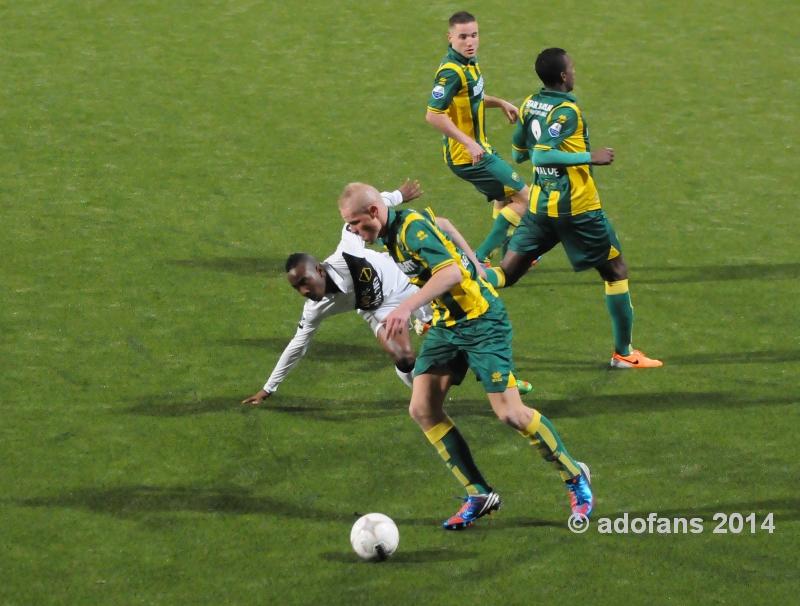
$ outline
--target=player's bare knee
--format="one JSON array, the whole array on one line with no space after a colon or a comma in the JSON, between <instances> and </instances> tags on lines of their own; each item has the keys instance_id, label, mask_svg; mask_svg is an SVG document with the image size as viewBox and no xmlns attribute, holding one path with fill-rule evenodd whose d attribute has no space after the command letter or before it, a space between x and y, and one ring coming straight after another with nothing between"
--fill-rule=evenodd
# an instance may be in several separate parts
<instances>
[{"instance_id":1,"label":"player's bare knee","mask_svg":"<svg viewBox=\"0 0 800 606\"><path fill-rule=\"evenodd\" d=\"M412 399L408 409L410 417L418 424L423 425L426 420L430 415L430 411L426 407L422 407L416 402Z\"/></svg>"}]
</instances>

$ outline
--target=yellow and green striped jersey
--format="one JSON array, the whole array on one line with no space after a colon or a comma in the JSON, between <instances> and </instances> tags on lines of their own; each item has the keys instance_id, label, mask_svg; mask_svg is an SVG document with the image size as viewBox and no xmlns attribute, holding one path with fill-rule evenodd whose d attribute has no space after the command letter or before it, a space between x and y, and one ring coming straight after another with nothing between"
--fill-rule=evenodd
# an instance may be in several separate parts
<instances>
[{"instance_id":1,"label":"yellow and green striped jersey","mask_svg":"<svg viewBox=\"0 0 800 606\"><path fill-rule=\"evenodd\" d=\"M420 211L408 209L400 210L390 208L386 236L381 240L388 250L390 255L413 284L423 287L435 272L454 263L461 270L461 282L432 302L433 314L432 325L449 327L481 316L499 296L492 286L480 277L471 261L437 226L435 216L430 208Z\"/></svg>"},{"instance_id":2,"label":"yellow and green striped jersey","mask_svg":"<svg viewBox=\"0 0 800 606\"><path fill-rule=\"evenodd\" d=\"M469 59L449 47L448 54L437 69L434 86L432 90L427 109L432 112L446 114L459 130L476 141L488 153L495 153L485 137L485 125L484 81L478 64L475 58ZM445 135L443 139L443 149L444 161L449 165L472 164L472 159L465 146Z\"/></svg>"},{"instance_id":3,"label":"yellow and green striped jersey","mask_svg":"<svg viewBox=\"0 0 800 606\"><path fill-rule=\"evenodd\" d=\"M520 107L520 119L512 140L512 149L517 152L528 152L530 158L534 159L534 150L556 150L569 153L590 152L588 127L577 105L577 98L566 92L541 89L539 93L529 96ZM552 165L533 167L534 177L530 195L530 211L535 214L544 214L548 216L572 216L601 208L599 193L594 183L591 165L587 163L574 166Z\"/></svg>"}]
</instances>

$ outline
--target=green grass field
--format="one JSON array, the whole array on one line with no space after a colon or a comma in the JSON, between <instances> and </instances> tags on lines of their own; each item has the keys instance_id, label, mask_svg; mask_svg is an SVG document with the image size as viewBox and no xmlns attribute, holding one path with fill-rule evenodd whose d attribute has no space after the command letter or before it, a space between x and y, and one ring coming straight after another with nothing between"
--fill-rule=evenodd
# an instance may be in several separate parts
<instances>
[{"instance_id":1,"label":"green grass field","mask_svg":"<svg viewBox=\"0 0 800 606\"><path fill-rule=\"evenodd\" d=\"M109 1L0 1L0 552L0 604L467 604L791 604L797 599L800 528L798 420L800 280L798 199L800 58L797 0L579 2L512 4L491 0L472 7L445 2ZM272 398L256 409L238 402L260 388L296 327L302 303L282 276L284 258L299 249L325 257L337 243L341 221L334 202L345 183L360 179L391 190L409 176L424 183L425 202L477 244L490 227L489 207L441 163L439 137L423 118L434 71L445 51L446 18L463 7L478 13L486 92L519 103L538 88L532 60L546 46L563 46L573 55L578 73L576 93L591 128L593 145L615 147L616 162L595 172L603 202L626 251L636 312L635 345L666 363L659 371L608 372L613 340L597 274L573 274L560 247L516 287L502 292L514 326L518 373L536 386L526 400L553 420L572 454L592 465L597 517L703 517L703 534L573 534L567 529L568 497L557 476L519 436L495 419L480 387L472 379L451 392L449 411L471 444L478 463L505 501L502 511L463 533L444 533L438 525L457 509L460 487L407 414L408 395L364 323L353 313L326 322L306 357ZM383 511L397 521L402 539L396 557L381 566L361 563L348 545L353 512ZM716 512L774 516L775 532L713 534ZM488 111L489 140L509 160L511 128L497 110Z\"/></svg>"}]
</instances>

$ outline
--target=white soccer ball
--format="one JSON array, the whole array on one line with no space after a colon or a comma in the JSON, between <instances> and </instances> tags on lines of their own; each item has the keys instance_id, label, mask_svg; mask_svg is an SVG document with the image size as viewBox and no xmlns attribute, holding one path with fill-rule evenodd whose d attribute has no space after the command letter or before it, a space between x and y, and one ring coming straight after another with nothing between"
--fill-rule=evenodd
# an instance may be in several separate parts
<instances>
[{"instance_id":1,"label":"white soccer ball","mask_svg":"<svg viewBox=\"0 0 800 606\"><path fill-rule=\"evenodd\" d=\"M352 528L350 538L353 549L362 559L369 561L384 561L396 551L399 543L399 532L397 526L388 516L378 513L371 513L363 516L356 521Z\"/></svg>"}]
</instances>

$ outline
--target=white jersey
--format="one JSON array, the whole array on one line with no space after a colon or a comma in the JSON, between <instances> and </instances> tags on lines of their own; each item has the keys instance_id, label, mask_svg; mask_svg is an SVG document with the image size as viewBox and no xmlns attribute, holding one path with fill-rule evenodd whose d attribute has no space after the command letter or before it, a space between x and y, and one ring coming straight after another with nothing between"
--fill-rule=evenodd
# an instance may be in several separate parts
<instances>
[{"instance_id":1,"label":"white jersey","mask_svg":"<svg viewBox=\"0 0 800 606\"><path fill-rule=\"evenodd\" d=\"M334 315L356 310L377 330L380 321L409 296L418 291L417 287L411 284L387 253L379 253L365 247L361 238L351 233L346 224L342 230L341 239L336 251L322 262L325 271L341 292L327 294L319 301L306 301L296 334L285 349L264 387L266 393L273 393L286 376L305 354L316 332L324 319ZM381 195L387 206L395 206L402 203L402 194L398 191L390 193L384 191ZM416 316L425 321L431 320L430 306L414 312Z\"/></svg>"}]
</instances>

